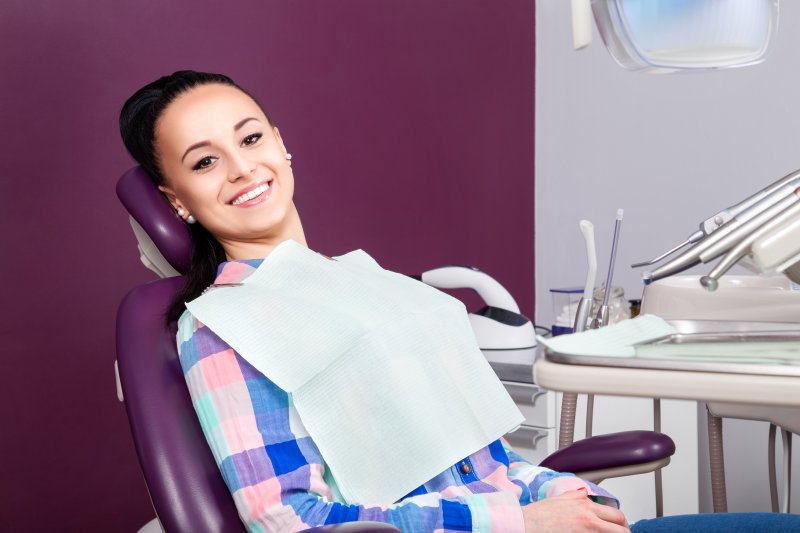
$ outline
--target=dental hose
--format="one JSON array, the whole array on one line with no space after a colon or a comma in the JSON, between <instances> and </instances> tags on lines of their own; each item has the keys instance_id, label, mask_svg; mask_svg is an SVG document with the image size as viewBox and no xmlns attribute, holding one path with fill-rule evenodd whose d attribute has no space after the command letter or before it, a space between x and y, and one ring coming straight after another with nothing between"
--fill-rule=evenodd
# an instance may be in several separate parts
<instances>
[{"instance_id":1,"label":"dental hose","mask_svg":"<svg viewBox=\"0 0 800 533\"><path fill-rule=\"evenodd\" d=\"M584 331L587 327L593 300L593 295L597 268L596 251L594 237L594 226L589 220L581 220L579 226L584 239L588 266L583 296L580 301L576 314L573 330L575 333ZM561 415L559 429L559 444L557 448L561 449L572 444L574 440L574 427L577 408L577 393L563 393L562 398Z\"/></svg>"}]
</instances>

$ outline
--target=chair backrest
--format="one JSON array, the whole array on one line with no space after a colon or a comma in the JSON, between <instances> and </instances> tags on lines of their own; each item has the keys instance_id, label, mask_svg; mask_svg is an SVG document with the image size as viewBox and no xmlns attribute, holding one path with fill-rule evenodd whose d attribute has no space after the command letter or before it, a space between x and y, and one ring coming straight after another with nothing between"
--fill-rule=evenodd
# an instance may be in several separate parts
<instances>
[{"instance_id":1,"label":"chair backrest","mask_svg":"<svg viewBox=\"0 0 800 533\"><path fill-rule=\"evenodd\" d=\"M160 280L135 288L122 301L117 314L117 352L120 380L127 412L138 456L154 508L166 531L216 532L240 532L244 530L233 501L206 442L188 392L177 354L174 326L165 326L164 312L183 281L181 277Z\"/></svg>"},{"instance_id":2,"label":"chair backrest","mask_svg":"<svg viewBox=\"0 0 800 533\"><path fill-rule=\"evenodd\" d=\"M120 304L117 317L117 353L121 386L138 456L156 513L166 531L217 532L242 532L244 528L231 497L207 444L191 401L178 358L175 336L175 325L167 326L164 318L167 307L182 283L183 277L170 277L132 289ZM117 194L131 216L152 240L155 246L174 269L184 273L188 267L191 247L190 234L164 197L159 193L143 170L138 167L124 173L117 185Z\"/></svg>"}]
</instances>

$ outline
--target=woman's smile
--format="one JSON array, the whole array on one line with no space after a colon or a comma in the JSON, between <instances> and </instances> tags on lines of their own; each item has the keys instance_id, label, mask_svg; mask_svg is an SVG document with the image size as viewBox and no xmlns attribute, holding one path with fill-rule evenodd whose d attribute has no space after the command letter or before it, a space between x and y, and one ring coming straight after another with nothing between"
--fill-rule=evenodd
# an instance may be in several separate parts
<instances>
[{"instance_id":1,"label":"woman's smile","mask_svg":"<svg viewBox=\"0 0 800 533\"><path fill-rule=\"evenodd\" d=\"M236 207L250 207L262 203L271 197L271 187L273 180L262 180L262 181L247 187L241 191L231 200L227 203Z\"/></svg>"}]
</instances>

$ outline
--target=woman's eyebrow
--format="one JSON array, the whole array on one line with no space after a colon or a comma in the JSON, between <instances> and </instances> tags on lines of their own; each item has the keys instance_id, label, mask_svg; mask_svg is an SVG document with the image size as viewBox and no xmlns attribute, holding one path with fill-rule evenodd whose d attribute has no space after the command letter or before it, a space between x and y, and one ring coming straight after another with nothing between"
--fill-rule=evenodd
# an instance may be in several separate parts
<instances>
[{"instance_id":1,"label":"woman's eyebrow","mask_svg":"<svg viewBox=\"0 0 800 533\"><path fill-rule=\"evenodd\" d=\"M234 127L234 131L238 131L240 129L248 122L253 120L258 121L258 119L254 117L249 117L244 119L237 123Z\"/></svg>"},{"instance_id":2,"label":"woman's eyebrow","mask_svg":"<svg viewBox=\"0 0 800 533\"><path fill-rule=\"evenodd\" d=\"M206 146L210 145L210 141L202 141L191 145L184 153L181 162L183 163L188 153L195 149ZM254 117L249 117L240 121L234 125L234 131L240 130L244 125L250 121L258 121L258 119Z\"/></svg>"}]
</instances>

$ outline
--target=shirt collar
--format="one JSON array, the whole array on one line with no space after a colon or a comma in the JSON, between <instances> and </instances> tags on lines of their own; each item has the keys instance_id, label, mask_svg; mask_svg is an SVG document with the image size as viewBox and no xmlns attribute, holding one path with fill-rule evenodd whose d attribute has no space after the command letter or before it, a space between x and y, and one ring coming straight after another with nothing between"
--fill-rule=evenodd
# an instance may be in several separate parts
<instances>
[{"instance_id":1,"label":"shirt collar","mask_svg":"<svg viewBox=\"0 0 800 533\"><path fill-rule=\"evenodd\" d=\"M256 259L234 260L222 262L217 269L217 274L214 284L229 283L239 283L253 273L263 262L262 258Z\"/></svg>"}]
</instances>

